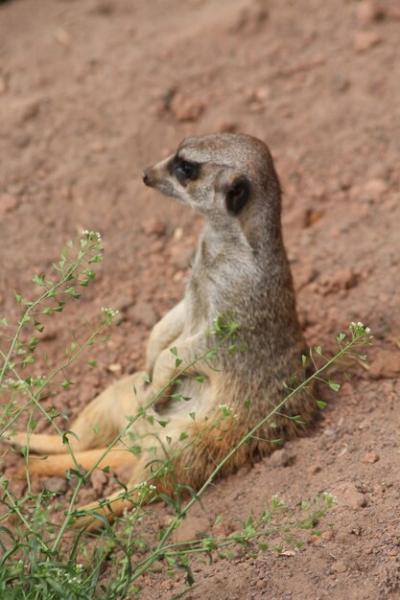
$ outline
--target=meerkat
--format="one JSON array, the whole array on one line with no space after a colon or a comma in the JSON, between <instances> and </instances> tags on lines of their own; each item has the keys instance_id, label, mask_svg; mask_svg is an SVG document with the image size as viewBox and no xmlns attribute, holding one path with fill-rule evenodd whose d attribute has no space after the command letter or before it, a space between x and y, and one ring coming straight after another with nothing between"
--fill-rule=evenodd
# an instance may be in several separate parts
<instances>
[{"instance_id":1,"label":"meerkat","mask_svg":"<svg viewBox=\"0 0 400 600\"><path fill-rule=\"evenodd\" d=\"M184 139L175 153L145 170L143 180L146 185L189 206L204 217L205 224L192 265L192 270L183 299L155 325L149 337L145 370L113 384L89 404L72 424L69 442L75 456L74 461L60 436L41 434L14 434L13 444L28 445L32 452L50 456L29 459L29 471L42 475L61 475L77 463L87 470L97 463L99 467L126 465L132 473L128 489L133 496L115 494L100 506L97 502L85 507L95 513L77 519L77 526L97 527L102 524L95 514L103 515L111 521L132 505L140 483L151 480L158 492L171 493L175 483L198 490L229 450L287 394L291 382L305 380L301 358L306 346L298 319L292 278L281 231L281 188L269 150L262 141L244 134L214 134ZM242 445L221 470L222 476L271 452L276 438L289 438L302 426L292 416L301 415L304 425L311 421L316 405L309 389L290 397L285 407L261 428L247 443ZM215 324L221 316L235 324L236 352L228 339L213 353L216 342ZM154 477L154 464L170 457L173 470ZM107 445L123 431L122 439L107 453ZM141 453L132 453L132 441L140 439ZM135 421L138 411L146 413Z\"/></svg>"}]
</instances>

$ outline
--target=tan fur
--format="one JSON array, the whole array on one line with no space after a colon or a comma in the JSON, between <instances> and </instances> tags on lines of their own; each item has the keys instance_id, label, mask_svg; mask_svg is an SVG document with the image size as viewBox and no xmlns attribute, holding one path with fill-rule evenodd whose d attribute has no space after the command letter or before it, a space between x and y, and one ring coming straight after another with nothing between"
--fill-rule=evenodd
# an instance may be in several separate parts
<instances>
[{"instance_id":1,"label":"tan fur","mask_svg":"<svg viewBox=\"0 0 400 600\"><path fill-rule=\"evenodd\" d=\"M142 501L137 485L146 480L152 482L160 492L172 493L175 483L198 489L232 447L282 399L290 385L305 378L300 362L305 345L298 321L291 275L281 235L280 210L280 187L268 149L261 141L246 135L220 134L184 140L175 154L146 170L144 180L146 184L189 205L205 217L206 224L197 249L191 277L183 300L156 324L149 337L146 370L151 377L151 383L145 383L145 373L137 373L114 384L89 404L70 427L77 436L69 438L77 463L88 469L101 460L99 466L129 465L132 469L129 498L111 497L107 506L98 509L98 503L87 506L111 521L134 503ZM314 413L315 403L310 394L304 392L291 398L284 409L258 431L256 436L240 448L222 470L223 475L232 472L243 464L271 452L274 439L292 436L298 427L287 416L301 415L306 424ZM46 459L30 459L29 471L43 475L60 475L75 464L57 436L17 434L12 441L18 445L29 443L32 452L55 455ZM222 339L211 333L216 319L222 316L239 324L236 342L240 350L233 352L228 347L234 340L227 340L212 360L204 355ZM76 525L92 528L102 524L90 515L77 519ZM167 457L172 469L154 478L154 467ZM124 434L116 447L105 458L103 449L123 430ZM128 419L145 406L148 418L141 417L128 427ZM171 398L171 392L191 399L178 401ZM139 456L131 452L132 446L142 446ZM178 366L172 346L182 363ZM204 378L203 382L197 381L200 373Z\"/></svg>"}]
</instances>

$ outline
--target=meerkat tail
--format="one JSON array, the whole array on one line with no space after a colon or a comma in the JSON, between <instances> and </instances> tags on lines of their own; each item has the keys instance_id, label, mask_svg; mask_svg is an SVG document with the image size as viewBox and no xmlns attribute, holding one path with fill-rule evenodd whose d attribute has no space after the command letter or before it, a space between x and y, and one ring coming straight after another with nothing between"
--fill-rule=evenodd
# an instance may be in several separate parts
<instances>
[{"instance_id":1,"label":"meerkat tail","mask_svg":"<svg viewBox=\"0 0 400 600\"><path fill-rule=\"evenodd\" d=\"M96 468L104 468L109 467L112 469L122 466L130 466L134 467L138 460L136 456L124 448L118 448L110 450L106 448L77 452L73 454L66 454L47 457L43 457L30 456L27 467L31 475L46 476L64 476L67 470L79 467L88 470L96 466ZM22 468L20 474L24 473L26 468Z\"/></svg>"}]
</instances>

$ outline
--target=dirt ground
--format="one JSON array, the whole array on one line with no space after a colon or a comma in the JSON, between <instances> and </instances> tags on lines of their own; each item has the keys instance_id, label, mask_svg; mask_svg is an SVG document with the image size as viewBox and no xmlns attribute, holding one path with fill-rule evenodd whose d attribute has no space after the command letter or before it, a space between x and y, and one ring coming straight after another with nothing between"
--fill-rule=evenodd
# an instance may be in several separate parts
<instances>
[{"instance_id":1,"label":"dirt ground","mask_svg":"<svg viewBox=\"0 0 400 600\"><path fill-rule=\"evenodd\" d=\"M330 347L335 334L355 319L369 325L375 338L370 367L345 384L308 437L287 444L288 461L281 453L220 482L204 498L204 512L198 507L184 525L192 535L222 514L226 527L262 510L275 493L293 506L326 490L335 495L338 504L323 520L321 537L310 534L303 548L281 554L275 552L202 564L195 570L196 586L185 597L193 599L260 600L393 600L400 597L400 377L400 43L400 8L397 1L307 0L228 0L57 0L15 0L0 5L0 314L15 315L14 291L32 294L31 275L49 269L65 241L87 228L102 232L106 254L98 280L81 302L66 312L63 328L48 331L44 346L54 364L61 361L71 331L105 305L121 309L122 318L107 344L95 350L99 368L90 372L84 361L71 371L80 388L60 395L56 401L72 415L108 383L143 366L144 342L152 325L181 296L200 221L187 210L145 188L140 180L143 167L169 152L188 134L238 130L259 136L269 144L282 181L284 234L298 293L298 309L308 342ZM145 598L171 598L183 588L183 576L169 579L156 574L147 576ZM98 482L81 496L83 502L105 491ZM5 457L11 473L14 457Z\"/></svg>"}]
</instances>

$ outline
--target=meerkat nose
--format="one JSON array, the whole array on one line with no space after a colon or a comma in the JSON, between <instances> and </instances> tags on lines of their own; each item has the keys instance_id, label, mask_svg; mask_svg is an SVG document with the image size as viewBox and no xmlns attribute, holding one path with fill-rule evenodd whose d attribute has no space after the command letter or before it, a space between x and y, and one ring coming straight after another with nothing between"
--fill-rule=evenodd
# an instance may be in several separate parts
<instances>
[{"instance_id":1,"label":"meerkat nose","mask_svg":"<svg viewBox=\"0 0 400 600\"><path fill-rule=\"evenodd\" d=\"M143 174L143 183L147 186L148 186L152 183L150 183L150 178L146 169Z\"/></svg>"}]
</instances>

